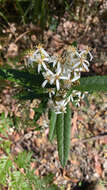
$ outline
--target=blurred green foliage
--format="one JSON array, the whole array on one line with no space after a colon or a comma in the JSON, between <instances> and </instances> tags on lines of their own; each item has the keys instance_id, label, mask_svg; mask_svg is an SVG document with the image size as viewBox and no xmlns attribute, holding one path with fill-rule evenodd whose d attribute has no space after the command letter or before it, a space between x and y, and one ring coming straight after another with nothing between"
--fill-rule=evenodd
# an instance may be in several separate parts
<instances>
[{"instance_id":1,"label":"blurred green foliage","mask_svg":"<svg viewBox=\"0 0 107 190\"><path fill-rule=\"evenodd\" d=\"M11 22L15 22L25 24L31 22L39 26L43 29L46 27L50 27L50 29L55 30L56 26L57 26L57 22L54 17L57 16L58 20L59 21L62 16L63 16L66 11L71 19L75 19L77 21L83 21L85 20L84 13L85 15L89 14L94 15L99 14L99 8L101 4L100 2L94 0L91 4L91 8L90 10L89 1L85 0L13 0L15 1L9 0L0 0L0 26L2 26Z\"/></svg>"},{"instance_id":2,"label":"blurred green foliage","mask_svg":"<svg viewBox=\"0 0 107 190\"><path fill-rule=\"evenodd\" d=\"M65 0L57 0L59 1L53 0L55 1L47 0L13 0L15 1L7 0L0 0L0 6L1 8L0 13L0 17L7 23L13 21L19 21L25 24L31 21L32 22L37 24L43 28L47 25L47 22L51 21L52 15L52 13L56 10L58 11L58 15L61 11L62 13L65 9Z\"/></svg>"}]
</instances>

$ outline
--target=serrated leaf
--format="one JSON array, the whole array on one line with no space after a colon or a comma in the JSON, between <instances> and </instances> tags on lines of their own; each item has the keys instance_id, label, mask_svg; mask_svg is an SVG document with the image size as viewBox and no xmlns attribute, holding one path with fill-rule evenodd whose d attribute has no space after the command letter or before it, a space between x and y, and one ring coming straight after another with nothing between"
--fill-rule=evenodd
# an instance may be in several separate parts
<instances>
[{"instance_id":1,"label":"serrated leaf","mask_svg":"<svg viewBox=\"0 0 107 190\"><path fill-rule=\"evenodd\" d=\"M51 114L50 123L49 136L49 140L52 141L54 136L55 128L57 116L54 110L51 110Z\"/></svg>"},{"instance_id":2,"label":"serrated leaf","mask_svg":"<svg viewBox=\"0 0 107 190\"><path fill-rule=\"evenodd\" d=\"M58 114L56 122L56 129L57 137L58 151L59 157L62 167L64 167L67 161L69 152L70 142L70 135L71 119L71 111L69 105L67 105L67 109L65 114L61 113L63 114Z\"/></svg>"}]
</instances>

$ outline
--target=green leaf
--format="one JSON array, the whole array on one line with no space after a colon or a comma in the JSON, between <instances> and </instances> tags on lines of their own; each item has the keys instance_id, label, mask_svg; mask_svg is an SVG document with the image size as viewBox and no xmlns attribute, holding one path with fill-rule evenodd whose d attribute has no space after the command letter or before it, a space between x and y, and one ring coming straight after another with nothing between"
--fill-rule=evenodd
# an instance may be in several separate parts
<instances>
[{"instance_id":1,"label":"green leaf","mask_svg":"<svg viewBox=\"0 0 107 190\"><path fill-rule=\"evenodd\" d=\"M60 189L57 185L53 184L51 185L46 189L49 190L60 190Z\"/></svg>"},{"instance_id":2,"label":"green leaf","mask_svg":"<svg viewBox=\"0 0 107 190\"><path fill-rule=\"evenodd\" d=\"M68 103L66 113L64 115L64 167L66 163L68 158L70 146L70 136L71 122L71 110L69 105Z\"/></svg>"},{"instance_id":3,"label":"green leaf","mask_svg":"<svg viewBox=\"0 0 107 190\"><path fill-rule=\"evenodd\" d=\"M69 152L70 142L70 135L71 119L71 111L69 105L67 105L67 109L65 114L61 113L63 114L59 114L57 115L56 128L57 137L58 151L59 157L62 167L64 167L67 161Z\"/></svg>"},{"instance_id":4,"label":"green leaf","mask_svg":"<svg viewBox=\"0 0 107 190\"><path fill-rule=\"evenodd\" d=\"M107 76L95 76L91 77L84 77L80 78L80 84L77 86L72 87L72 89L71 89L67 92L67 96L66 97L70 96L70 93L71 95L73 90L77 90L83 92L87 91L91 93L93 92L97 92L101 91L103 92L107 91Z\"/></svg>"},{"instance_id":5,"label":"green leaf","mask_svg":"<svg viewBox=\"0 0 107 190\"><path fill-rule=\"evenodd\" d=\"M15 160L15 161L19 168L24 168L26 170L29 166L32 155L32 152L28 152L28 153L25 151L19 154L18 155L16 159Z\"/></svg>"},{"instance_id":6,"label":"green leaf","mask_svg":"<svg viewBox=\"0 0 107 190\"><path fill-rule=\"evenodd\" d=\"M48 185L50 182L51 184L55 175L51 173L47 174L49 175L44 176L41 180L45 185Z\"/></svg>"},{"instance_id":7,"label":"green leaf","mask_svg":"<svg viewBox=\"0 0 107 190\"><path fill-rule=\"evenodd\" d=\"M50 123L49 136L49 140L52 141L54 136L55 128L57 116L55 112L53 111L55 110L51 110L51 114Z\"/></svg>"},{"instance_id":8,"label":"green leaf","mask_svg":"<svg viewBox=\"0 0 107 190\"><path fill-rule=\"evenodd\" d=\"M5 70L0 69L0 78L6 79L6 75L4 71Z\"/></svg>"},{"instance_id":9,"label":"green leaf","mask_svg":"<svg viewBox=\"0 0 107 190\"><path fill-rule=\"evenodd\" d=\"M94 76L92 77L82 77L80 80L80 85L76 87L73 88L75 89L83 92L86 91L92 92L95 91L107 91L107 76Z\"/></svg>"},{"instance_id":10,"label":"green leaf","mask_svg":"<svg viewBox=\"0 0 107 190\"><path fill-rule=\"evenodd\" d=\"M71 45L75 47L77 47L77 41L74 41Z\"/></svg>"},{"instance_id":11,"label":"green leaf","mask_svg":"<svg viewBox=\"0 0 107 190\"><path fill-rule=\"evenodd\" d=\"M62 113L57 115L56 126L57 141L58 151L59 159L61 163L62 167L63 166L64 154L64 143L63 145L64 141L64 114Z\"/></svg>"},{"instance_id":12,"label":"green leaf","mask_svg":"<svg viewBox=\"0 0 107 190\"><path fill-rule=\"evenodd\" d=\"M6 16L1 12L0 11L0 16L4 19L7 24L8 22L8 20Z\"/></svg>"}]
</instances>

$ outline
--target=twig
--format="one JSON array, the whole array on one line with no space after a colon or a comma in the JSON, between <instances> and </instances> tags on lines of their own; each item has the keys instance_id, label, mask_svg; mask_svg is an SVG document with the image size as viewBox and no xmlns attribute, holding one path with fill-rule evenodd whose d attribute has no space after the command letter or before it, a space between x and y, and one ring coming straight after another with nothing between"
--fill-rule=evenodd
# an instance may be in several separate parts
<instances>
[{"instance_id":1,"label":"twig","mask_svg":"<svg viewBox=\"0 0 107 190\"><path fill-rule=\"evenodd\" d=\"M30 30L23 33L17 37L14 43L17 43L18 39L19 40L25 35L30 32L30 31Z\"/></svg>"},{"instance_id":2,"label":"twig","mask_svg":"<svg viewBox=\"0 0 107 190\"><path fill-rule=\"evenodd\" d=\"M99 140L105 138L107 138L107 133L103 134L96 136L85 139L78 140L75 142L71 142L75 144L80 143L85 143L90 141ZM71 141L73 140L72 138Z\"/></svg>"}]
</instances>

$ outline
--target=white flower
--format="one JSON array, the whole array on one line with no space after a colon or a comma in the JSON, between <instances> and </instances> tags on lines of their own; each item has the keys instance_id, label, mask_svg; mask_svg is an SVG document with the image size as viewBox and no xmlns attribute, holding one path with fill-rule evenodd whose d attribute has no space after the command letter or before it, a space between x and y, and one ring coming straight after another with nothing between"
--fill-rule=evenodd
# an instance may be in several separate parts
<instances>
[{"instance_id":1,"label":"white flower","mask_svg":"<svg viewBox=\"0 0 107 190\"><path fill-rule=\"evenodd\" d=\"M82 53L87 54L85 55L89 54L90 58L90 61L92 61L93 57L90 51L90 48L88 46L87 49L82 51Z\"/></svg>"},{"instance_id":2,"label":"white flower","mask_svg":"<svg viewBox=\"0 0 107 190\"><path fill-rule=\"evenodd\" d=\"M42 73L45 79L45 80L42 84L43 89L46 85L48 83L52 85L54 82L54 74L51 70L47 69L46 72L44 72Z\"/></svg>"},{"instance_id":3,"label":"white flower","mask_svg":"<svg viewBox=\"0 0 107 190\"><path fill-rule=\"evenodd\" d=\"M42 68L42 65L45 70L47 70L48 69L46 65L42 60L38 60L38 72L39 74Z\"/></svg>"},{"instance_id":4,"label":"white flower","mask_svg":"<svg viewBox=\"0 0 107 190\"><path fill-rule=\"evenodd\" d=\"M51 56L48 62L48 63L52 63L53 65L53 67L55 67L58 61L57 60L55 56L52 56L52 58Z\"/></svg>"},{"instance_id":5,"label":"white flower","mask_svg":"<svg viewBox=\"0 0 107 190\"><path fill-rule=\"evenodd\" d=\"M61 89L60 88L60 82L59 82L61 75L61 67L59 61L57 65L56 74L54 76L54 82L55 80L57 90Z\"/></svg>"},{"instance_id":6,"label":"white flower","mask_svg":"<svg viewBox=\"0 0 107 190\"><path fill-rule=\"evenodd\" d=\"M64 63L64 68L67 72L71 72L81 64L79 62L78 64L78 59L77 55L74 59L71 55L69 60L66 60L65 65Z\"/></svg>"},{"instance_id":7,"label":"white flower","mask_svg":"<svg viewBox=\"0 0 107 190\"><path fill-rule=\"evenodd\" d=\"M71 102L69 101L73 102L74 101L73 96L73 94L70 94L67 98L67 102Z\"/></svg>"},{"instance_id":8,"label":"white flower","mask_svg":"<svg viewBox=\"0 0 107 190\"><path fill-rule=\"evenodd\" d=\"M56 106L54 107L56 115L57 114L59 114L67 112L66 111L66 106L68 102L65 100L60 100L62 101L57 101L55 102Z\"/></svg>"},{"instance_id":9,"label":"white flower","mask_svg":"<svg viewBox=\"0 0 107 190\"><path fill-rule=\"evenodd\" d=\"M68 80L69 78L68 77L70 76L63 75L62 72L61 66L59 62L58 61L57 67L55 71L57 73L54 74L51 70L47 69L46 72L44 72L42 73L45 79L46 80L42 83L42 87L45 87L47 83L52 84L50 85L55 84L56 84L57 91L61 90L60 89L60 80Z\"/></svg>"},{"instance_id":10,"label":"white flower","mask_svg":"<svg viewBox=\"0 0 107 190\"><path fill-rule=\"evenodd\" d=\"M45 57L49 57L48 53L42 48L38 49L40 50L41 54L45 56Z\"/></svg>"},{"instance_id":11,"label":"white flower","mask_svg":"<svg viewBox=\"0 0 107 190\"><path fill-rule=\"evenodd\" d=\"M86 49L88 50L84 50L79 53L77 52L76 48L72 47L71 55L69 51L69 53L65 64L65 69L69 71L70 71L74 70L75 72L75 69L79 68L81 70L79 71L84 71L84 69L87 71L89 71L88 66L89 68L89 63L86 59L87 54L89 54L90 58L91 61L93 57L92 56L89 50L89 48Z\"/></svg>"},{"instance_id":12,"label":"white flower","mask_svg":"<svg viewBox=\"0 0 107 190\"><path fill-rule=\"evenodd\" d=\"M28 54L27 58L28 56L28 67L29 65L33 66L33 62L35 62L35 57L34 56L35 52L33 51L29 51Z\"/></svg>"},{"instance_id":13,"label":"white flower","mask_svg":"<svg viewBox=\"0 0 107 190\"><path fill-rule=\"evenodd\" d=\"M28 59L28 66L32 65L31 66L33 67L33 62L35 62L35 60L33 56L30 56Z\"/></svg>"},{"instance_id":14,"label":"white flower","mask_svg":"<svg viewBox=\"0 0 107 190\"><path fill-rule=\"evenodd\" d=\"M70 73L66 74L68 73L63 73L62 70L60 62L58 62L55 76L55 80L57 91L60 89L60 80L69 80L70 78Z\"/></svg>"},{"instance_id":15,"label":"white flower","mask_svg":"<svg viewBox=\"0 0 107 190\"><path fill-rule=\"evenodd\" d=\"M74 70L74 75L72 79L71 78L71 82L74 82L80 79L80 73L75 71Z\"/></svg>"},{"instance_id":16,"label":"white flower","mask_svg":"<svg viewBox=\"0 0 107 190\"><path fill-rule=\"evenodd\" d=\"M41 55L37 50L33 53L33 54L29 56L28 61L28 65L32 65L32 67L34 62L38 63L38 73L41 71L42 67L46 70L47 70L47 65L46 67L45 61L47 61L47 58L46 58L42 56Z\"/></svg>"},{"instance_id":17,"label":"white flower","mask_svg":"<svg viewBox=\"0 0 107 190\"><path fill-rule=\"evenodd\" d=\"M34 52L36 53L40 53L40 54L45 56L46 57L50 56L48 54L43 48L41 44L40 43L37 47L36 51Z\"/></svg>"},{"instance_id":18,"label":"white flower","mask_svg":"<svg viewBox=\"0 0 107 190\"><path fill-rule=\"evenodd\" d=\"M46 91L49 93L49 97L52 98L52 95L56 94L55 93L55 89L51 88L50 88Z\"/></svg>"},{"instance_id":19,"label":"white flower","mask_svg":"<svg viewBox=\"0 0 107 190\"><path fill-rule=\"evenodd\" d=\"M77 60L77 63L73 63L72 66L73 71L75 68L79 68L80 64L80 61L79 63L77 59L76 62Z\"/></svg>"},{"instance_id":20,"label":"white flower","mask_svg":"<svg viewBox=\"0 0 107 190\"><path fill-rule=\"evenodd\" d=\"M90 52L89 50L88 53L90 57L90 61L92 61L93 57L91 53Z\"/></svg>"},{"instance_id":21,"label":"white flower","mask_svg":"<svg viewBox=\"0 0 107 190\"><path fill-rule=\"evenodd\" d=\"M80 102L82 98L83 100L85 95L86 94L89 92L84 92L83 95L80 91L74 90L73 90L71 95L68 97L68 101L74 102L76 106L80 106Z\"/></svg>"},{"instance_id":22,"label":"white flower","mask_svg":"<svg viewBox=\"0 0 107 190\"><path fill-rule=\"evenodd\" d=\"M79 57L78 64L78 68L79 66L83 68L87 71L89 71L88 66L89 68L89 63L86 59L86 55L85 57L84 52L83 50L79 55L78 59Z\"/></svg>"},{"instance_id":23,"label":"white flower","mask_svg":"<svg viewBox=\"0 0 107 190\"><path fill-rule=\"evenodd\" d=\"M79 53L78 52L77 48L73 46L69 46L68 51L68 52L71 56L72 59L74 56L78 56Z\"/></svg>"},{"instance_id":24,"label":"white flower","mask_svg":"<svg viewBox=\"0 0 107 190\"><path fill-rule=\"evenodd\" d=\"M49 62L50 58L50 57L46 51L41 47L43 46L38 45L40 46L38 46L36 51L32 53L32 56L31 54L28 60L28 64L33 64L33 62L39 63L38 64L38 73L41 71L42 67L46 70L47 70L47 66L46 66L45 62Z\"/></svg>"},{"instance_id":25,"label":"white flower","mask_svg":"<svg viewBox=\"0 0 107 190\"><path fill-rule=\"evenodd\" d=\"M47 65L46 67L45 61L48 59L44 57L46 56L40 54L40 52L35 52L34 54L35 62L39 63L38 64L38 74L41 70L43 65L43 67L46 71L47 69Z\"/></svg>"}]
</instances>

